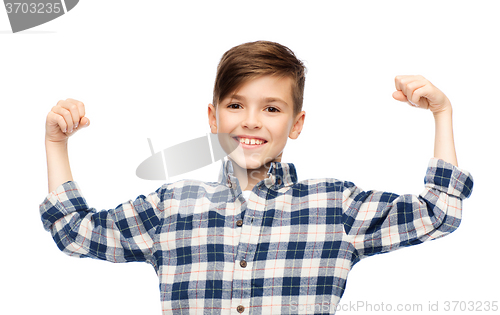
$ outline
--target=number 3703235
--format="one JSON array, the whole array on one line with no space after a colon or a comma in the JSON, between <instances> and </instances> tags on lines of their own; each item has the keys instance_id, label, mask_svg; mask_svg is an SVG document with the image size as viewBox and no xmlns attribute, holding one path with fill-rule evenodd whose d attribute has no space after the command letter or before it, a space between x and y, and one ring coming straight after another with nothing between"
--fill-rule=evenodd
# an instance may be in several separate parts
<instances>
[{"instance_id":1,"label":"number 3703235","mask_svg":"<svg viewBox=\"0 0 500 315\"><path fill-rule=\"evenodd\" d=\"M498 301L445 301L444 306L444 311L487 311L485 312L492 311L498 311L499 307L498 306Z\"/></svg>"},{"instance_id":2,"label":"number 3703235","mask_svg":"<svg viewBox=\"0 0 500 315\"><path fill-rule=\"evenodd\" d=\"M21 13L25 13L25 14L29 13L33 14L54 13L56 14L61 13L62 10L61 3L23 3L25 2L14 3L6 2L5 5L8 14L14 13L16 14Z\"/></svg>"}]
</instances>

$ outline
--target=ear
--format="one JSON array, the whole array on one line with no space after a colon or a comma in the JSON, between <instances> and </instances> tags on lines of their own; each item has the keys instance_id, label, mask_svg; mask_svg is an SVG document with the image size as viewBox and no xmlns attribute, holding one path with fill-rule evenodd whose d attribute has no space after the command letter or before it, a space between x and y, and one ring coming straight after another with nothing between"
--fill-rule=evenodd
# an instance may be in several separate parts
<instances>
[{"instance_id":1,"label":"ear","mask_svg":"<svg viewBox=\"0 0 500 315\"><path fill-rule=\"evenodd\" d=\"M217 124L216 109L214 105L212 104L208 104L208 115L209 125L212 133L215 134L217 133Z\"/></svg>"},{"instance_id":2,"label":"ear","mask_svg":"<svg viewBox=\"0 0 500 315\"><path fill-rule=\"evenodd\" d=\"M294 122L289 134L289 138L292 139L297 139L301 132L304 124L305 116L305 111L302 111L295 117Z\"/></svg>"}]
</instances>

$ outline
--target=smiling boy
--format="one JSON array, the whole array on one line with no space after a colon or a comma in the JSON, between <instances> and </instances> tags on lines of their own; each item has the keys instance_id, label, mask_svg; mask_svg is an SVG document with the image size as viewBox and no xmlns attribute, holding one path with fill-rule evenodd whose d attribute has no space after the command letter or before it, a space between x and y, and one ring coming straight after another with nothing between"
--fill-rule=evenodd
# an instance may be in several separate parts
<instances>
[{"instance_id":1,"label":"smiling boy","mask_svg":"<svg viewBox=\"0 0 500 315\"><path fill-rule=\"evenodd\" d=\"M159 279L163 314L334 314L345 288L348 272L362 258L441 237L454 231L460 223L462 200L470 196L473 184L471 175L457 167L453 138L451 103L444 94L421 76L396 76L394 98L432 111L436 126L434 158L430 160L425 179L425 186L421 195L400 195L376 191L364 191L350 182L327 178L298 181L294 164L282 162L282 154L288 138L297 139L303 127L305 116L302 105L306 68L287 47L271 42L260 41L236 46L224 54L219 65L215 82L213 102L207 107L211 132L231 136L220 140L223 146L240 145L223 161L218 181L206 183L192 180L185 180L163 185L156 192L119 205L115 209L100 211L89 208L71 174L67 152L67 138L88 123L83 103L70 99L58 103L47 116L46 145L49 181L49 194L40 207L44 227L50 231L59 248L70 256L99 258L113 262L146 261L154 267Z\"/></svg>"},{"instance_id":2,"label":"smiling boy","mask_svg":"<svg viewBox=\"0 0 500 315\"><path fill-rule=\"evenodd\" d=\"M242 150L233 150L229 156L233 164L233 170L243 190L250 190L260 181L265 178L270 166L270 162L280 162L288 137L295 140L300 133L304 122L305 112L296 113L292 96L291 88L293 83L291 77L275 77L267 75L253 79L242 86L235 94L229 95L222 100L216 109L214 105L209 104L209 121L212 133L220 133L232 135L232 139L240 143Z\"/></svg>"}]
</instances>

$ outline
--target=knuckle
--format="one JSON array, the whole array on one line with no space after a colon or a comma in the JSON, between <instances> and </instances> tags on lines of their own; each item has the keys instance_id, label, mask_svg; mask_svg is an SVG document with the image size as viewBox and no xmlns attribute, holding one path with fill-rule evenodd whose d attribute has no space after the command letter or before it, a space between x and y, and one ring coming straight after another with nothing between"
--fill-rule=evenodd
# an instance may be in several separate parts
<instances>
[{"instance_id":1,"label":"knuckle","mask_svg":"<svg viewBox=\"0 0 500 315\"><path fill-rule=\"evenodd\" d=\"M78 105L83 104L82 102L71 98L68 98L67 101L70 101L74 104Z\"/></svg>"},{"instance_id":2,"label":"knuckle","mask_svg":"<svg viewBox=\"0 0 500 315\"><path fill-rule=\"evenodd\" d=\"M65 117L67 119L71 117L70 112L66 109L63 108L62 111L61 115Z\"/></svg>"}]
</instances>

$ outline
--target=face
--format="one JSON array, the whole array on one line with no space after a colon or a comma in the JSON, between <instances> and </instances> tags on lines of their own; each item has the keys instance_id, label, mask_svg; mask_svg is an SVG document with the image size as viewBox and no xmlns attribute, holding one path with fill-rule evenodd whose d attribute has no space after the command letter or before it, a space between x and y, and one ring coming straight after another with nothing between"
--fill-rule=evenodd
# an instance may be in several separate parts
<instances>
[{"instance_id":1,"label":"face","mask_svg":"<svg viewBox=\"0 0 500 315\"><path fill-rule=\"evenodd\" d=\"M231 142L229 146L221 141L223 147L233 147L237 145L237 149L230 153L229 158L242 168L249 170L250 169L268 168L269 163L273 161L280 162L282 154L288 138L296 139L301 132L305 116L304 112L293 115L292 79L288 77L280 78L269 76L263 76L249 81L220 102L216 109L211 103L208 111L210 124L212 133L229 134L230 136L227 140Z\"/></svg>"}]
</instances>

